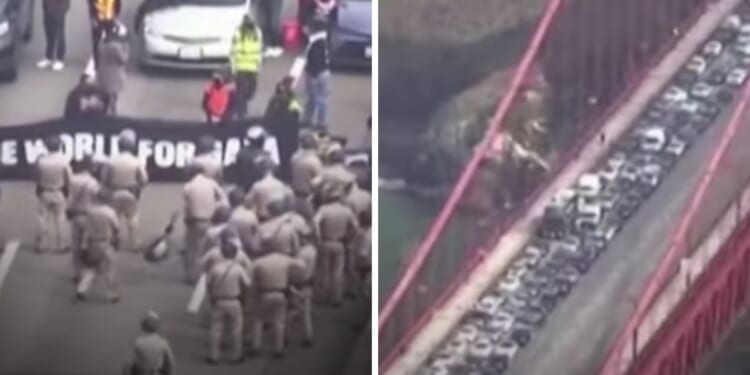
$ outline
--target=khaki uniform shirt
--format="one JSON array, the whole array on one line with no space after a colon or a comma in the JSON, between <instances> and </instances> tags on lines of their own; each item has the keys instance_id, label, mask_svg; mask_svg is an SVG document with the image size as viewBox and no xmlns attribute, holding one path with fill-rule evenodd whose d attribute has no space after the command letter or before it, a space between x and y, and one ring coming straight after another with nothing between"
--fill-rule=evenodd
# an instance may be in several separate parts
<instances>
[{"instance_id":1,"label":"khaki uniform shirt","mask_svg":"<svg viewBox=\"0 0 750 375\"><path fill-rule=\"evenodd\" d=\"M93 199L100 189L100 186L97 180L87 172L74 174L71 179L69 194L69 210L79 213L84 213L92 204Z\"/></svg>"},{"instance_id":2,"label":"khaki uniform shirt","mask_svg":"<svg viewBox=\"0 0 750 375\"><path fill-rule=\"evenodd\" d=\"M314 180L314 184L317 188L319 194L324 197L344 197L346 187L351 184L356 182L356 175L350 171L342 164L336 164L324 168L318 177Z\"/></svg>"},{"instance_id":3,"label":"khaki uniform shirt","mask_svg":"<svg viewBox=\"0 0 750 375\"><path fill-rule=\"evenodd\" d=\"M351 207L357 217L362 214L366 212L371 212L371 194L355 185L355 187L351 190L349 195L345 199L345 203Z\"/></svg>"},{"instance_id":4,"label":"khaki uniform shirt","mask_svg":"<svg viewBox=\"0 0 750 375\"><path fill-rule=\"evenodd\" d=\"M207 277L207 291L209 296L213 299L239 299L247 288L251 286L251 280L243 266L236 260L222 260L212 266Z\"/></svg>"},{"instance_id":5,"label":"khaki uniform shirt","mask_svg":"<svg viewBox=\"0 0 750 375\"><path fill-rule=\"evenodd\" d=\"M221 254L221 250L218 246L212 248L203 255L203 256L199 261L199 266L204 272L209 273L213 267L215 265L222 261L228 260ZM252 271L252 262L248 256L242 251L238 251L235 260L249 275Z\"/></svg>"},{"instance_id":6,"label":"khaki uniform shirt","mask_svg":"<svg viewBox=\"0 0 750 375\"><path fill-rule=\"evenodd\" d=\"M305 266L300 269L298 273L293 274L293 281L300 284L312 282L315 272L317 261L317 250L313 245L302 246L296 257Z\"/></svg>"},{"instance_id":7,"label":"khaki uniform shirt","mask_svg":"<svg viewBox=\"0 0 750 375\"><path fill-rule=\"evenodd\" d=\"M271 175L267 175L252 186L245 199L255 211L260 218L268 217L268 206L271 202L293 196L291 189L278 179Z\"/></svg>"},{"instance_id":8,"label":"khaki uniform shirt","mask_svg":"<svg viewBox=\"0 0 750 375\"><path fill-rule=\"evenodd\" d=\"M210 220L217 208L221 204L228 205L228 199L226 194L216 181L202 174L198 174L185 185L183 191L185 206L185 217L195 219Z\"/></svg>"},{"instance_id":9,"label":"khaki uniform shirt","mask_svg":"<svg viewBox=\"0 0 750 375\"><path fill-rule=\"evenodd\" d=\"M39 187L46 190L60 190L68 187L73 174L68 160L62 152L46 153L39 157L36 162L37 174L36 182Z\"/></svg>"},{"instance_id":10,"label":"khaki uniform shirt","mask_svg":"<svg viewBox=\"0 0 750 375\"><path fill-rule=\"evenodd\" d=\"M269 220L260 225L259 231L263 247L268 250L285 254L292 255L296 254L301 245L301 239L299 234L297 225L292 217L288 215L283 215Z\"/></svg>"},{"instance_id":11,"label":"khaki uniform shirt","mask_svg":"<svg viewBox=\"0 0 750 375\"><path fill-rule=\"evenodd\" d=\"M191 161L190 165L200 166L206 176L216 181L221 181L223 173L223 166L221 160L212 153L205 153L196 155Z\"/></svg>"},{"instance_id":12,"label":"khaki uniform shirt","mask_svg":"<svg viewBox=\"0 0 750 375\"><path fill-rule=\"evenodd\" d=\"M85 241L102 242L112 242L115 237L119 223L117 215L113 208L109 206L101 204L94 204L88 210L85 222L84 237Z\"/></svg>"},{"instance_id":13,"label":"khaki uniform shirt","mask_svg":"<svg viewBox=\"0 0 750 375\"><path fill-rule=\"evenodd\" d=\"M291 172L292 174L291 185L295 193L306 195L313 193L313 187L312 183L315 177L319 175L323 168L323 165L316 151L314 150L300 149L292 156L291 163Z\"/></svg>"},{"instance_id":14,"label":"khaki uniform shirt","mask_svg":"<svg viewBox=\"0 0 750 375\"><path fill-rule=\"evenodd\" d=\"M270 253L259 258L254 262L253 269L253 281L259 292L285 292L288 288L290 284L290 277L294 274L302 274L305 268L304 262L300 260L284 254L276 253Z\"/></svg>"},{"instance_id":15,"label":"khaki uniform shirt","mask_svg":"<svg viewBox=\"0 0 750 375\"><path fill-rule=\"evenodd\" d=\"M145 167L141 161L134 155L128 152L122 152L112 157L105 168L102 180L104 185L112 189L129 189L134 188L141 189L148 181L148 175Z\"/></svg>"},{"instance_id":16,"label":"khaki uniform shirt","mask_svg":"<svg viewBox=\"0 0 750 375\"><path fill-rule=\"evenodd\" d=\"M351 208L340 202L334 202L322 206L315 215L314 221L317 233L322 241L343 241L354 236L358 229L357 219Z\"/></svg>"},{"instance_id":17,"label":"khaki uniform shirt","mask_svg":"<svg viewBox=\"0 0 750 375\"><path fill-rule=\"evenodd\" d=\"M156 374L163 370L167 370L171 374L175 372L175 359L170 345L163 337L154 333L139 336L135 341L134 346L134 357L133 364L138 371L149 374Z\"/></svg>"},{"instance_id":18,"label":"khaki uniform shirt","mask_svg":"<svg viewBox=\"0 0 750 375\"><path fill-rule=\"evenodd\" d=\"M256 250L259 245L258 236L258 231L259 221L254 211L242 205L240 205L233 210L229 220L229 223L233 224L237 229L239 233L241 241L248 251L252 250ZM253 248L246 248L249 246Z\"/></svg>"}]
</instances>

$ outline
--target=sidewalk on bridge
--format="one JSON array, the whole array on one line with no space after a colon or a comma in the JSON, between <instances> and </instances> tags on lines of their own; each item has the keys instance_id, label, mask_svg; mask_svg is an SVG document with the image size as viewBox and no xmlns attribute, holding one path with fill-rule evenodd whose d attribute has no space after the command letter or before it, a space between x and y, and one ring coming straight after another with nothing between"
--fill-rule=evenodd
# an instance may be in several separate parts
<instances>
[{"instance_id":1,"label":"sidewalk on bridge","mask_svg":"<svg viewBox=\"0 0 750 375\"><path fill-rule=\"evenodd\" d=\"M628 101L609 118L601 130L610 141L603 146L597 137L593 137L578 155L542 193L523 217L518 220L500 240L496 247L478 267L468 276L467 280L441 308L435 311L433 317L416 336L410 345L388 370L387 375L411 375L421 366L431 353L447 336L473 304L498 276L503 272L533 234L533 223L543 212L545 206L557 190L573 185L579 175L592 168L599 159L606 155L610 142L618 138L626 131L636 118L659 93L690 56L711 34L724 18L729 13L739 4L741 0L721 0L710 4L706 12L659 64L650 71Z\"/></svg>"}]
</instances>

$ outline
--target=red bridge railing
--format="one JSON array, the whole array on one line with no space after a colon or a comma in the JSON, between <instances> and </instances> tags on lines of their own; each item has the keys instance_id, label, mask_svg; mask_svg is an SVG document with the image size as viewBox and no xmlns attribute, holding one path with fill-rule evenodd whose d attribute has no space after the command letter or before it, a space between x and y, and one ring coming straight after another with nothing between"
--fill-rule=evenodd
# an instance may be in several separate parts
<instances>
[{"instance_id":1,"label":"red bridge railing","mask_svg":"<svg viewBox=\"0 0 750 375\"><path fill-rule=\"evenodd\" d=\"M746 85L741 96L736 102L731 119L709 161L687 208L671 235L667 250L647 282L636 304L633 312L621 330L605 361L599 370L598 375L644 374L687 375L694 369L699 354L704 354L710 345L744 304L747 292L748 270L748 255L750 245L750 224L745 220L737 235L731 238L724 247L721 254L715 256L710 269L701 274L699 283L690 285L690 289L680 305L669 315L664 325L655 332L647 320L649 314L660 308L660 297L680 269L683 259L689 256L695 245L688 237L698 228L694 225L703 213L703 206L707 201L707 194L720 173L730 167L726 161L729 149L738 131L750 121L750 85ZM658 347L655 342L662 342Z\"/></svg>"},{"instance_id":2,"label":"red bridge railing","mask_svg":"<svg viewBox=\"0 0 750 375\"><path fill-rule=\"evenodd\" d=\"M708 0L549 0L526 50L492 118L487 122L484 136L477 145L437 217L412 255L393 291L381 308L379 322L379 359L383 373L409 344L414 336L480 260L484 249L492 249L498 238L557 174L581 149L585 141L593 136L607 117L642 80L646 73L673 45L703 11ZM519 146L532 151L538 158L521 157L510 152Z\"/></svg>"}]
</instances>

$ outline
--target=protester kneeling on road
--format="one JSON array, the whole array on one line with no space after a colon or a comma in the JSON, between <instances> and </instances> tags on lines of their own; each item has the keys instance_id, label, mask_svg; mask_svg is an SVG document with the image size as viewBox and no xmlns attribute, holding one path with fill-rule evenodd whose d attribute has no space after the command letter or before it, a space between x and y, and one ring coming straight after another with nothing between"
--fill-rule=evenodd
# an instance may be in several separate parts
<instances>
[{"instance_id":1,"label":"protester kneeling on road","mask_svg":"<svg viewBox=\"0 0 750 375\"><path fill-rule=\"evenodd\" d=\"M79 82L69 93L66 100L64 116L69 119L78 119L86 117L105 116L110 106L111 97L97 82L95 78L89 75L83 74L80 78Z\"/></svg>"}]
</instances>

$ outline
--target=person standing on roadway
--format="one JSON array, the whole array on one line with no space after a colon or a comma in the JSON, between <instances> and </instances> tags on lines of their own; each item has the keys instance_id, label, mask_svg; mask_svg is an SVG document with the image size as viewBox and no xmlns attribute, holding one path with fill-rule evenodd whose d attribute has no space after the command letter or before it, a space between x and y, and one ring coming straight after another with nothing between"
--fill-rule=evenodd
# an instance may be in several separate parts
<instances>
[{"instance_id":1,"label":"person standing on roadway","mask_svg":"<svg viewBox=\"0 0 750 375\"><path fill-rule=\"evenodd\" d=\"M266 159L272 157L264 148L266 140L266 132L261 126L252 126L247 130L244 145L238 152L234 163L230 167L230 171L224 175L232 176L231 180L246 194L254 184L263 177L263 172L261 168L261 162Z\"/></svg>"},{"instance_id":2,"label":"person standing on roadway","mask_svg":"<svg viewBox=\"0 0 750 375\"><path fill-rule=\"evenodd\" d=\"M210 83L205 87L202 102L202 108L206 118L206 122L212 124L218 124L230 120L232 112L231 107L234 100L235 93L234 84L228 74L221 72L215 72Z\"/></svg>"},{"instance_id":3,"label":"person standing on roadway","mask_svg":"<svg viewBox=\"0 0 750 375\"><path fill-rule=\"evenodd\" d=\"M113 208L109 206L110 198L109 192L101 189L91 207L86 212L84 230L84 249L81 255L83 270L81 277L76 289L76 298L81 301L86 299L87 293L96 277L102 277L106 284L106 297L109 302L115 303L119 301L119 294L117 290L115 267L115 250L119 246L118 237L118 220L117 215Z\"/></svg>"},{"instance_id":4,"label":"person standing on roadway","mask_svg":"<svg viewBox=\"0 0 750 375\"><path fill-rule=\"evenodd\" d=\"M81 265L81 255L84 249L84 233L86 221L86 214L100 190L100 184L93 175L93 160L91 156L87 155L78 163L74 166L75 174L71 177L67 216L71 223L71 236L73 264L76 281L80 280L82 266Z\"/></svg>"},{"instance_id":5,"label":"person standing on roadway","mask_svg":"<svg viewBox=\"0 0 750 375\"><path fill-rule=\"evenodd\" d=\"M50 68L55 71L59 71L63 69L66 49L65 40L65 22L67 14L70 8L70 0L43 0L42 4L43 16L43 23L46 40L45 58L37 64L37 68L44 69Z\"/></svg>"},{"instance_id":6,"label":"person standing on roadway","mask_svg":"<svg viewBox=\"0 0 750 375\"><path fill-rule=\"evenodd\" d=\"M202 245L207 232L211 224L211 218L219 205L228 204L228 200L225 193L215 180L208 177L200 167L193 165L188 167L189 180L185 185L183 191L185 210L184 216L185 226L185 247L183 255L186 282L191 285L197 280L199 271L197 263L202 254Z\"/></svg>"},{"instance_id":7,"label":"person standing on roadway","mask_svg":"<svg viewBox=\"0 0 750 375\"><path fill-rule=\"evenodd\" d=\"M322 286L333 306L337 307L342 304L345 286L345 275L350 275L350 271L347 266L347 261L351 255L347 254L352 248L352 241L357 238L359 230L356 217L352 209L336 198L327 198L314 217L315 229L321 244L320 253L321 260Z\"/></svg>"},{"instance_id":8,"label":"person standing on roadway","mask_svg":"<svg viewBox=\"0 0 750 375\"><path fill-rule=\"evenodd\" d=\"M125 375L172 375L176 373L175 369L176 361L170 344L163 336L159 334L159 329L161 324L159 315L153 311L148 311L145 315L141 322L141 329L144 334L135 339L133 346L133 358L129 367Z\"/></svg>"},{"instance_id":9,"label":"person standing on roadway","mask_svg":"<svg viewBox=\"0 0 750 375\"><path fill-rule=\"evenodd\" d=\"M265 322L272 327L272 344L274 357L283 357L286 325L287 319L288 295L290 291L290 278L294 275L304 273L305 265L301 260L279 253L271 251L264 245L265 254L255 260L253 266L253 283L256 295L257 311L253 314L251 355L257 355L262 345L263 327Z\"/></svg>"},{"instance_id":10,"label":"person standing on roadway","mask_svg":"<svg viewBox=\"0 0 750 375\"><path fill-rule=\"evenodd\" d=\"M250 202L259 219L264 221L270 218L269 208L269 204L276 200L284 201L288 199L293 199L293 193L291 189L281 181L274 176L275 163L269 158L264 158L260 163L263 174L263 178L257 181L246 195L245 199Z\"/></svg>"},{"instance_id":11,"label":"person standing on roadway","mask_svg":"<svg viewBox=\"0 0 750 375\"><path fill-rule=\"evenodd\" d=\"M99 57L96 67L96 72L97 80L101 87L110 95L108 114L115 115L117 111L117 102L119 94L123 91L127 75L126 69L129 56L129 47L126 28L120 22L115 22L109 28L98 51Z\"/></svg>"},{"instance_id":12,"label":"person standing on roadway","mask_svg":"<svg viewBox=\"0 0 750 375\"><path fill-rule=\"evenodd\" d=\"M196 153L190 162L188 167L195 166L201 169L203 174L208 177L219 183L221 183L223 176L223 167L221 159L215 152L217 140L213 136L206 135L199 138L196 148Z\"/></svg>"},{"instance_id":13,"label":"person standing on roadway","mask_svg":"<svg viewBox=\"0 0 750 375\"><path fill-rule=\"evenodd\" d=\"M66 201L73 173L68 158L62 153L62 143L60 137L55 135L48 137L44 140L47 152L39 157L36 162L36 194L39 201L39 227L36 242L36 252L64 252L70 248L66 216Z\"/></svg>"},{"instance_id":14,"label":"person standing on roadway","mask_svg":"<svg viewBox=\"0 0 750 375\"><path fill-rule=\"evenodd\" d=\"M208 364L218 364L220 357L220 348L222 341L222 337L227 327L231 337L230 361L234 363L242 362L243 358L243 310L241 302L246 289L251 286L251 280L245 269L237 262L237 255L239 251L237 244L237 233L228 227L221 233L221 253L226 260L221 261L213 265L207 277L207 289L211 305L211 315Z\"/></svg>"},{"instance_id":15,"label":"person standing on roadway","mask_svg":"<svg viewBox=\"0 0 750 375\"><path fill-rule=\"evenodd\" d=\"M139 219L138 204L141 194L148 181L148 175L144 163L136 155L136 143L133 138L120 136L118 140L119 153L113 156L104 167L102 179L102 185L112 193L113 204L120 222L120 246L124 249L137 252L138 242L136 231Z\"/></svg>"},{"instance_id":16,"label":"person standing on roadway","mask_svg":"<svg viewBox=\"0 0 750 375\"><path fill-rule=\"evenodd\" d=\"M276 86L275 92L266 109L264 117L267 126L270 132L277 140L280 163L279 176L281 179L288 182L291 178L291 172L290 161L299 144L300 122L300 117L301 107L293 91L293 77L285 77Z\"/></svg>"},{"instance_id":17,"label":"person standing on roadway","mask_svg":"<svg viewBox=\"0 0 750 375\"><path fill-rule=\"evenodd\" d=\"M115 21L119 17L121 10L121 0L88 0L89 12L91 23L92 45L92 56L95 65L98 64L99 54L99 46L102 41L107 30L111 28Z\"/></svg>"},{"instance_id":18,"label":"person standing on roadway","mask_svg":"<svg viewBox=\"0 0 750 375\"><path fill-rule=\"evenodd\" d=\"M323 164L318 154L317 147L317 142L314 133L308 130L303 130L300 135L300 144L298 149L291 158L291 186L296 197L295 201L296 211L298 212L309 221L312 221L314 211L312 199L314 190L313 187L313 182L323 169Z\"/></svg>"},{"instance_id":19,"label":"person standing on roadway","mask_svg":"<svg viewBox=\"0 0 750 375\"><path fill-rule=\"evenodd\" d=\"M263 36L263 42L266 47L264 51L264 57L277 58L282 56L284 51L282 47L281 28L281 15L283 8L283 0L256 0L256 13L259 17L259 22L262 28Z\"/></svg>"},{"instance_id":20,"label":"person standing on roadway","mask_svg":"<svg viewBox=\"0 0 750 375\"><path fill-rule=\"evenodd\" d=\"M305 74L306 102L302 122L307 125L314 126L326 126L327 122L327 110L328 100L330 93L330 62L327 29L326 21L316 18L311 25L311 34L309 38L306 54Z\"/></svg>"},{"instance_id":21,"label":"person standing on roadway","mask_svg":"<svg viewBox=\"0 0 750 375\"><path fill-rule=\"evenodd\" d=\"M263 45L262 33L255 23L250 14L246 14L243 19L240 27L232 39L230 56L231 68L235 78L237 92L236 93L236 101L234 109L239 120L244 120L247 116L249 103L253 98L256 92L258 76L262 61L262 53Z\"/></svg>"}]
</instances>

